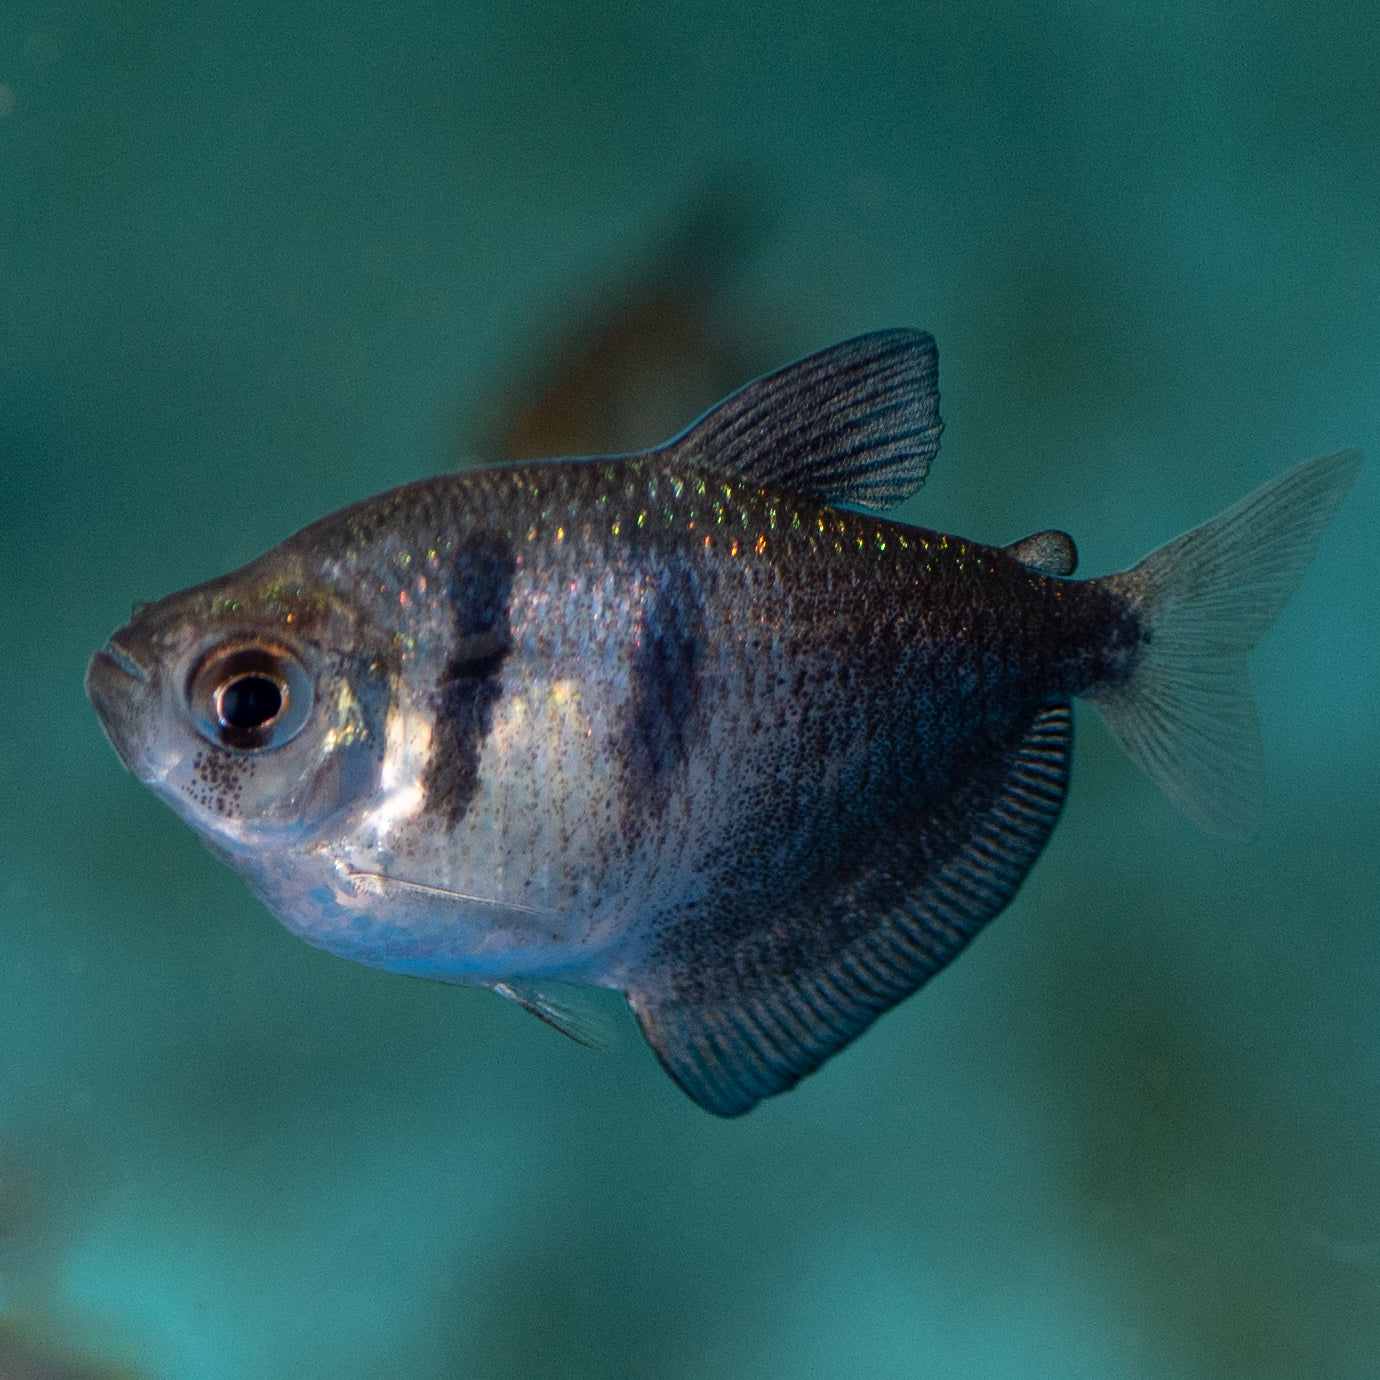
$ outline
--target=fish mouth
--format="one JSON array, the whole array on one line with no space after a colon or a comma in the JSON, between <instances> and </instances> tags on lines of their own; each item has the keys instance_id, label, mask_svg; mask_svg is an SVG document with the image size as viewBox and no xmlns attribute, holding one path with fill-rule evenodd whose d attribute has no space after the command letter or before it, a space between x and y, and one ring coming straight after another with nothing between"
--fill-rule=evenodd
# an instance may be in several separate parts
<instances>
[{"instance_id":1,"label":"fish mouth","mask_svg":"<svg viewBox=\"0 0 1380 1380\"><path fill-rule=\"evenodd\" d=\"M138 743L142 736L140 728L140 710L144 706L153 677L152 670L113 639L91 657L85 677L85 692L96 711L107 737L126 766L133 769Z\"/></svg>"},{"instance_id":2,"label":"fish mouth","mask_svg":"<svg viewBox=\"0 0 1380 1380\"><path fill-rule=\"evenodd\" d=\"M99 674L108 674L107 667L141 684L147 684L150 679L150 673L128 650L122 647L112 638L105 647L97 651L92 658L88 668L87 677L88 693L93 676ZM98 665L103 669L98 672Z\"/></svg>"}]
</instances>

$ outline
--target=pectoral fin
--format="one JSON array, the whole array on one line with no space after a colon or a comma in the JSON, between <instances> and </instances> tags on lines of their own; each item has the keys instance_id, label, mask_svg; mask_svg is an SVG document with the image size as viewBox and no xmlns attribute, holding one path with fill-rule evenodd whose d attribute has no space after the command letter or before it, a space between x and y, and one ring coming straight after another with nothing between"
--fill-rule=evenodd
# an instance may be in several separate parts
<instances>
[{"instance_id":1,"label":"pectoral fin","mask_svg":"<svg viewBox=\"0 0 1380 1380\"><path fill-rule=\"evenodd\" d=\"M611 1031L602 1013L596 1010L586 996L565 984L537 983L529 979L511 978L492 984L492 990L576 1043L590 1048L607 1049L613 1042ZM553 994L559 989L565 999L559 999Z\"/></svg>"}]
</instances>

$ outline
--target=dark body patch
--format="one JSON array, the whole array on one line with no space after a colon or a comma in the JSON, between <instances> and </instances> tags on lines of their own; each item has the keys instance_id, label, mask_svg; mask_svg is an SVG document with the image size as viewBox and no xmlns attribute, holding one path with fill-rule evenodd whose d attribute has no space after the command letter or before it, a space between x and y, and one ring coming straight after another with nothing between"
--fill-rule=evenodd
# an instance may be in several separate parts
<instances>
[{"instance_id":1,"label":"dark body patch","mask_svg":"<svg viewBox=\"0 0 1380 1380\"><path fill-rule=\"evenodd\" d=\"M446 589L455 620L453 650L436 688L436 721L432 755L423 783L428 809L453 827L463 818L480 785L479 764L483 743L492 727L494 706L502 694L502 669L511 647L510 610L515 558L510 543L478 534L469 536L452 554Z\"/></svg>"},{"instance_id":2,"label":"dark body patch","mask_svg":"<svg viewBox=\"0 0 1380 1380\"><path fill-rule=\"evenodd\" d=\"M967 820L997 793L1037 715L1097 685L1121 682L1138 638L1138 625L1123 600L1094 584L1068 584L1032 572L998 550L966 543L960 555L935 534L911 531L931 549L911 552L842 589L832 552L782 568L787 585L777 595L794 617L781 627L786 684L756 690L774 705L741 705L739 720L776 722L777 732L741 738L743 776L758 767L759 785L725 806L727 827L714 859L716 882L701 900L664 919L652 968L667 988L713 997L715 987L759 983L773 973L808 970L872 927L963 845Z\"/></svg>"}]
</instances>

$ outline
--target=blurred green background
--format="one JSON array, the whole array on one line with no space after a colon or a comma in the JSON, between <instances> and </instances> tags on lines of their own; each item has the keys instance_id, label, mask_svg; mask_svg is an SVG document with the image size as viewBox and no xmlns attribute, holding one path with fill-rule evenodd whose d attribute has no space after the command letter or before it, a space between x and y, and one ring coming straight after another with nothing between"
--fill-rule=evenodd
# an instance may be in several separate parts
<instances>
[{"instance_id":1,"label":"blurred green background","mask_svg":"<svg viewBox=\"0 0 1380 1380\"><path fill-rule=\"evenodd\" d=\"M700 1377L1373 1377L1380 1372L1380 587L1375 567L1380 478L1380 8L1369 2L728 4L727 0L187 3L14 0L0 8L0 967L0 1376L220 1380ZM1272 791L1263 833L1243 847L1196 834L1084 713L1066 819L1018 899L960 961L796 1091L733 1123L718 1123L680 1096L623 1017L614 1053L580 1050L488 994L407 981L330 959L291 938L116 761L81 693L85 659L139 600L221 573L346 500L571 426L616 437L688 420L714 390L853 333L894 323L926 326L939 339L947 432L931 482L903 517L994 542L1056 524L1076 534L1087 575L1122 567L1296 460L1355 444L1372 457L1305 584L1253 658Z\"/></svg>"}]
</instances>

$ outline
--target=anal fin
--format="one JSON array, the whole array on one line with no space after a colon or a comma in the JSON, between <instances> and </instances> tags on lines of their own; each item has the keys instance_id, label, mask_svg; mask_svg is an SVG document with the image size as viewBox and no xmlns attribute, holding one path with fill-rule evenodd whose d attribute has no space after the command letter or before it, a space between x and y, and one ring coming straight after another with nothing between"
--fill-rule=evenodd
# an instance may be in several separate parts
<instances>
[{"instance_id":1,"label":"anal fin","mask_svg":"<svg viewBox=\"0 0 1380 1380\"><path fill-rule=\"evenodd\" d=\"M663 992L630 990L627 996L645 1037L672 1078L701 1106L724 1117L743 1114L764 1098L790 1088L945 965L1011 899L1045 843L1059 815L1066 792L1072 733L1071 707L1062 703L1039 712L991 787L934 824L947 842L916 875L907 876L901 897L877 914L848 914L839 945L806 970L772 968L769 955L754 969L746 947L725 961L706 948L703 980ZM842 891L820 914L837 914L849 904ZM849 896L857 891L856 879L844 885Z\"/></svg>"}]
</instances>

